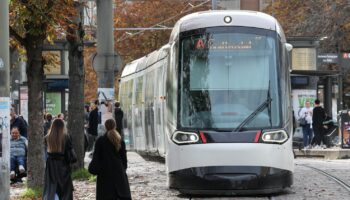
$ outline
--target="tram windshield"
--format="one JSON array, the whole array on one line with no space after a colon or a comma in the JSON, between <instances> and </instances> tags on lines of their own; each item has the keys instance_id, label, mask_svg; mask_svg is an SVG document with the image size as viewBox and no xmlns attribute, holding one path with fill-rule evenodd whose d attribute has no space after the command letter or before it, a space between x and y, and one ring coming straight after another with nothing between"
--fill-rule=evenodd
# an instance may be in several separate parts
<instances>
[{"instance_id":1,"label":"tram windshield","mask_svg":"<svg viewBox=\"0 0 350 200\"><path fill-rule=\"evenodd\" d=\"M236 27L217 27L204 29L200 31L182 33L180 41L180 74L179 79L180 83L179 88L180 95L179 120L179 126L183 128L199 129L247 130L251 129L276 127L280 125L280 112L281 106L279 106L278 67L277 36L276 32L268 30L254 28ZM252 115L263 102L268 102L268 105L264 106L262 110ZM242 122L251 117L248 123Z\"/></svg>"}]
</instances>

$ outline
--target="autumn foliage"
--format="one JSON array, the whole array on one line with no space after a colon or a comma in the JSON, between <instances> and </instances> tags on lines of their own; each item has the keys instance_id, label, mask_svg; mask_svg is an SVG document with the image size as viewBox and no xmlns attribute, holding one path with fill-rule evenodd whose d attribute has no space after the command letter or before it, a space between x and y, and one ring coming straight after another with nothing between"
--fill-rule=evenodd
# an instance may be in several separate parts
<instances>
[{"instance_id":1,"label":"autumn foliage","mask_svg":"<svg viewBox=\"0 0 350 200\"><path fill-rule=\"evenodd\" d=\"M176 22L182 17L193 12L207 10L211 7L211 1L185 0L143 0L133 1L115 0L114 21L114 28L148 28L152 27L157 28L168 27L172 28ZM123 65L116 78L115 86L116 92L116 98L118 98L118 80L125 64L131 61L144 56L166 44L169 40L171 29L165 30L146 30L142 31L136 30L134 31L130 30L124 31L117 30L114 32L115 38L115 51L121 56L123 61ZM88 50L86 53L85 64L86 76L85 97L87 102L91 101L95 98L97 89L96 76L91 67L91 57L95 50Z\"/></svg>"}]
</instances>

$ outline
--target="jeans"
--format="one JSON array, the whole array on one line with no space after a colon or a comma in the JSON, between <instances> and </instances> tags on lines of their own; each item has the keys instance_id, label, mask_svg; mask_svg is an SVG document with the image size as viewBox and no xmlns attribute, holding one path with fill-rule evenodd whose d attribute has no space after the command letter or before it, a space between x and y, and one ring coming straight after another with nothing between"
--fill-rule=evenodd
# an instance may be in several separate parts
<instances>
[{"instance_id":1,"label":"jeans","mask_svg":"<svg viewBox=\"0 0 350 200\"><path fill-rule=\"evenodd\" d=\"M11 156L10 161L11 161L10 166L11 171L16 171L16 168L20 165L22 165L24 168L26 161L26 157L24 156Z\"/></svg>"},{"instance_id":2,"label":"jeans","mask_svg":"<svg viewBox=\"0 0 350 200\"><path fill-rule=\"evenodd\" d=\"M303 141L304 147L305 147L311 144L312 139L313 137L313 133L311 127L310 129L310 124L305 124L307 125L302 126L303 134Z\"/></svg>"}]
</instances>

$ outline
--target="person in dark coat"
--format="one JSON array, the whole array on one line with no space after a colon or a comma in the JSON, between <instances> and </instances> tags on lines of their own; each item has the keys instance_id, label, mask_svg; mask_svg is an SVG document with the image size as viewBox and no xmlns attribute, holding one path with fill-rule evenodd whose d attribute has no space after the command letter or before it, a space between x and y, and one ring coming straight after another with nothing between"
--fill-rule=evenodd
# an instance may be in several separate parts
<instances>
[{"instance_id":1,"label":"person in dark coat","mask_svg":"<svg viewBox=\"0 0 350 200\"><path fill-rule=\"evenodd\" d=\"M65 124L62 119L55 119L52 123L51 129L45 137L45 144L47 148L48 156L46 161L45 178L43 196L43 200L51 200L55 199L55 194L57 194L60 200L73 200L73 183L71 177L71 169L70 164L76 161L76 156L74 159L72 156L72 145L70 136L66 133Z\"/></svg>"},{"instance_id":2,"label":"person in dark coat","mask_svg":"<svg viewBox=\"0 0 350 200\"><path fill-rule=\"evenodd\" d=\"M123 127L122 123L123 121L123 116L124 114L121 108L120 107L120 102L116 102L115 105L115 114L114 112L116 124L116 129L118 132L122 137L123 139L123 131L122 133Z\"/></svg>"},{"instance_id":3,"label":"person in dark coat","mask_svg":"<svg viewBox=\"0 0 350 200\"><path fill-rule=\"evenodd\" d=\"M325 131L323 123L325 121L326 115L325 111L324 110L320 105L320 100L316 99L315 102L315 106L313 110L312 123L313 128L315 136L313 141L313 145L320 145L322 140L324 145L326 143L324 139L324 135Z\"/></svg>"},{"instance_id":4,"label":"person in dark coat","mask_svg":"<svg viewBox=\"0 0 350 200\"><path fill-rule=\"evenodd\" d=\"M95 144L95 149L92 160L89 165L88 169L91 174L97 175L96 196L96 200L127 200L131 199L131 195L130 190L128 179L126 172L127 166L127 160L125 144L116 130L115 131L116 125L114 119L109 119L105 121L105 125L107 132L102 136L98 138Z\"/></svg>"},{"instance_id":5,"label":"person in dark coat","mask_svg":"<svg viewBox=\"0 0 350 200\"><path fill-rule=\"evenodd\" d=\"M45 116L46 121L45 121L43 126L44 130L44 136L46 136L51 126L52 122L52 118L53 118L51 114L49 113L48 112Z\"/></svg>"},{"instance_id":6,"label":"person in dark coat","mask_svg":"<svg viewBox=\"0 0 350 200\"><path fill-rule=\"evenodd\" d=\"M89 116L88 129L88 133L94 136L97 136L98 134L98 127L99 119L98 108L98 104L96 104L96 101L94 105L93 104L93 109L90 113Z\"/></svg>"},{"instance_id":7,"label":"person in dark coat","mask_svg":"<svg viewBox=\"0 0 350 200\"><path fill-rule=\"evenodd\" d=\"M27 125L24 119L16 114L16 113L13 108L11 108L10 117L11 115L10 125L10 129L11 131L13 127L17 127L20 133L20 135L26 138L27 138Z\"/></svg>"}]
</instances>

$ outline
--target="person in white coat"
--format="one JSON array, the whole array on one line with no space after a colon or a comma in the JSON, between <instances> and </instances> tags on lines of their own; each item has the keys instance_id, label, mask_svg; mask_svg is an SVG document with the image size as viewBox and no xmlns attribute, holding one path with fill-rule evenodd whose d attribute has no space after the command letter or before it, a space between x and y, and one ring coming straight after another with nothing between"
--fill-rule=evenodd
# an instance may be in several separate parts
<instances>
[{"instance_id":1,"label":"person in white coat","mask_svg":"<svg viewBox=\"0 0 350 200\"><path fill-rule=\"evenodd\" d=\"M303 124L301 125L303 130L303 140L304 148L308 148L310 145L313 137L312 126L312 121L313 109L310 105L310 101L306 101L305 103L305 107L302 108L299 113L299 119L303 118L306 120L306 124Z\"/></svg>"}]
</instances>

